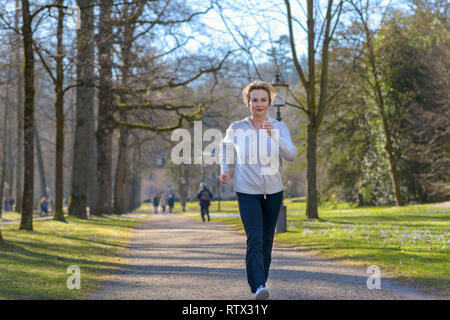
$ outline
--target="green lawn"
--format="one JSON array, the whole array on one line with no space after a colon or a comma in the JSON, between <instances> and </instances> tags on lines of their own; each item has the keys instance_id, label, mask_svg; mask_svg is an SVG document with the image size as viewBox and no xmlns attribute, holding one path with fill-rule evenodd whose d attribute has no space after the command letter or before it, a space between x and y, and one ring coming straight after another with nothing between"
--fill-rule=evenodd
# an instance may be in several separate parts
<instances>
[{"instance_id":1,"label":"green lawn","mask_svg":"<svg viewBox=\"0 0 450 320\"><path fill-rule=\"evenodd\" d=\"M5 243L0 243L0 299L74 299L85 298L91 293L98 288L112 270L119 268L125 262L119 256L119 250L126 246L130 238L133 228L143 220L149 212L148 207L144 205L133 213L135 216L123 217L113 216L83 220L70 217L66 217L68 223L63 223L50 220L33 222L34 231L18 231L18 224L0 226ZM67 289L67 280L73 274L67 273L67 268L73 265L79 266L81 274L81 289Z\"/></svg>"},{"instance_id":2,"label":"green lawn","mask_svg":"<svg viewBox=\"0 0 450 320\"><path fill-rule=\"evenodd\" d=\"M7 212L3 211L0 220L0 222L5 222L15 220L20 220L21 218L21 217L20 213L14 212ZM33 214L33 217L39 217L39 212L35 211Z\"/></svg>"},{"instance_id":3,"label":"green lawn","mask_svg":"<svg viewBox=\"0 0 450 320\"><path fill-rule=\"evenodd\" d=\"M450 206L440 207L433 205L411 205L400 208L396 207L356 207L352 205L343 203L332 206L324 206L319 208L319 220L308 220L305 216L305 209L306 203L304 197L284 200L287 207L287 218L288 232L276 235L275 241L291 245L330 257L349 264L378 265L381 269L382 275L387 277L394 276L406 282L419 285L446 296L450 296ZM216 214L238 213L237 202L232 201L221 202L222 213L217 212L217 202L213 202L210 208L210 212ZM242 224L239 218L227 217L214 217L213 220L233 224L237 229L242 230ZM198 212L198 203L194 202L187 205L187 211ZM193 215L196 219L200 219L200 213Z\"/></svg>"}]
</instances>

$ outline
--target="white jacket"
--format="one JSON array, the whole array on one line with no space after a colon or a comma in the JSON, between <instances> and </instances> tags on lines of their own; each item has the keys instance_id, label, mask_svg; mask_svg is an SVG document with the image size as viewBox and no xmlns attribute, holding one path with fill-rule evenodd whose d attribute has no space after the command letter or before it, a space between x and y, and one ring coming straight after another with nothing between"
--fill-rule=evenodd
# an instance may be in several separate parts
<instances>
[{"instance_id":1,"label":"white jacket","mask_svg":"<svg viewBox=\"0 0 450 320\"><path fill-rule=\"evenodd\" d=\"M285 124L269 117L268 121L272 122L274 131L271 138L264 129L256 130L250 121L249 117L242 120L233 122L227 130L225 138L222 140L220 148L220 158L221 173L229 172L229 164L235 164L235 180L234 191L243 193L254 194L271 194L279 192L284 189L282 179L280 157L285 160L293 161L297 154L296 148L292 142L288 128Z\"/></svg>"}]
</instances>

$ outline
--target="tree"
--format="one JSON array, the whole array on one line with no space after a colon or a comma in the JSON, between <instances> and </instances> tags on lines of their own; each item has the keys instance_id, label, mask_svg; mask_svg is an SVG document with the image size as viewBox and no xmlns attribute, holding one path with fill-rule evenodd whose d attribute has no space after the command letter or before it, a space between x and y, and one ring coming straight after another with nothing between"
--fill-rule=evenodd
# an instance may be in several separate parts
<instances>
[{"instance_id":1,"label":"tree","mask_svg":"<svg viewBox=\"0 0 450 320\"><path fill-rule=\"evenodd\" d=\"M64 13L63 0L58 0L54 5L58 9L57 32L57 51L55 56L56 68L56 74L54 75L44 58L39 48L35 45L35 49L39 56L42 63L47 71L53 82L56 97L55 97L56 125L56 150L55 173L55 209L54 220L65 222L63 207L63 169L64 147L64 94L73 86L64 87L64 82L63 61L64 57L63 38L63 21Z\"/></svg>"},{"instance_id":2,"label":"tree","mask_svg":"<svg viewBox=\"0 0 450 320\"><path fill-rule=\"evenodd\" d=\"M448 181L449 181L448 168L450 164L449 153L449 116L448 93L450 88L447 64L450 59L449 50L450 42L448 36L449 25L444 2L438 0L428 2L410 1L411 12L395 10L380 30L374 47L379 58L378 65L382 79L382 88L385 100L390 108L387 110L392 129L392 134L396 137L397 153L403 155L399 160L399 174L409 199L422 202L446 200L449 194Z\"/></svg>"},{"instance_id":3,"label":"tree","mask_svg":"<svg viewBox=\"0 0 450 320\"><path fill-rule=\"evenodd\" d=\"M30 10L30 4L28 0L22 0L22 26L20 31L16 28L12 27L16 33L21 34L23 40L24 62L23 74L24 80L24 93L25 97L24 106L24 125L23 129L24 135L24 168L23 187L20 229L33 231L32 218L33 211L34 181L34 106L35 94L34 81L35 77L34 60L34 49L33 28L32 24L34 19L44 10L54 7L62 7L58 4L51 4L40 6L32 12ZM21 179L18 174L17 179ZM16 19L16 27L17 25L17 17Z\"/></svg>"},{"instance_id":4,"label":"tree","mask_svg":"<svg viewBox=\"0 0 450 320\"><path fill-rule=\"evenodd\" d=\"M6 91L6 95L4 99L5 103L5 114L3 124L3 130L2 139L3 137L2 146L3 149L2 156L1 174L0 179L0 219L2 215L3 205L4 191L4 187L6 180L7 155L8 133L8 119L10 99L9 98L9 84L11 76L11 64L9 64L7 70Z\"/></svg>"},{"instance_id":5,"label":"tree","mask_svg":"<svg viewBox=\"0 0 450 320\"><path fill-rule=\"evenodd\" d=\"M23 64L20 53L20 33L18 32L19 28L20 9L20 0L16 0L16 12L14 18L14 25L16 29L16 49L14 50L15 54L16 84L16 92L17 96L16 103L17 118L16 149L16 162L15 173L16 179L15 190L16 194L14 211L20 213L22 208L23 176L23 148L24 144L23 137L23 120L24 122L23 107Z\"/></svg>"},{"instance_id":6,"label":"tree","mask_svg":"<svg viewBox=\"0 0 450 320\"><path fill-rule=\"evenodd\" d=\"M369 0L367 0L367 4L364 4L362 0L359 5L358 5L351 1L352 4L360 18L364 33L366 42L365 48L366 48L367 63L370 74L372 78L370 82L374 95L375 100L382 123L383 130L385 137L385 148L389 164L390 173L397 206L403 206L404 204L403 198L401 192L397 164L397 160L394 154L392 133L389 124L385 104L385 100L381 86L380 72L378 68L377 58L376 56L374 44L374 32L369 27L368 16L368 12L363 12L364 8L369 8Z\"/></svg>"},{"instance_id":7,"label":"tree","mask_svg":"<svg viewBox=\"0 0 450 320\"><path fill-rule=\"evenodd\" d=\"M171 91L194 82L203 75L216 72L220 69L231 52L227 53L221 61L211 61L212 67L200 67L197 72L184 67L186 58L182 57L171 66L167 63L162 63L158 66L156 61L184 45L178 39L174 48L154 56L145 56L137 62L140 69L149 68L141 64L148 60L151 66L157 65L157 70L147 71L148 77L139 77L134 81L128 80L133 84L129 87L115 87L112 78L112 68L114 60L111 52L115 33L113 26L115 22L112 16L112 4L104 0L100 4L100 22L97 40L99 59L99 113L97 131L97 147L99 191L98 208L94 214L111 213L112 209L111 203L112 189L111 177L112 167L112 134L114 129L140 129L155 132L169 132L183 125L183 121L193 121L200 118L205 111L211 99L206 98L200 102L178 105L170 102ZM133 17L127 23L135 21L140 25L146 25L141 32L133 35L134 26L124 28L129 34L123 43L125 49L139 37L148 32L156 26L172 28L176 25L191 21L193 17L203 12L189 13L187 18L173 19L167 17L163 14L171 11L167 8L170 2L166 2L153 18L144 17L139 19L140 14L127 14L128 18ZM123 174L123 165L125 158L119 160L119 179ZM120 142L122 155L126 145L125 134ZM124 121L129 115L133 115L133 119ZM153 98L167 96L167 100ZM127 69L122 68L122 72L128 73ZM115 118L117 114L121 115L119 119ZM120 203L121 210L125 207ZM189 114L186 111L195 110ZM134 97L132 101L127 97Z\"/></svg>"},{"instance_id":8,"label":"tree","mask_svg":"<svg viewBox=\"0 0 450 320\"><path fill-rule=\"evenodd\" d=\"M21 218L20 229L32 231L33 229L32 221L33 209L34 183L34 97L35 93L34 88L34 62L33 41L32 20L34 16L30 12L30 5L28 0L22 0L22 17L23 21L22 30L24 54L24 67L23 71L24 81L25 100L24 105L24 160L25 168L24 173Z\"/></svg>"},{"instance_id":9,"label":"tree","mask_svg":"<svg viewBox=\"0 0 450 320\"><path fill-rule=\"evenodd\" d=\"M120 23L121 29L121 58L122 62L121 69L121 85L124 87L130 87L130 71L132 55L132 45L136 39L135 36L136 23L142 14L146 5L144 2L137 5L131 5L125 4L123 11L123 22ZM126 191L128 185L127 181L128 159L128 135L129 131L125 128L121 128L119 131L118 141L119 147L117 164L114 185L114 199L113 212L117 214L125 213L129 206L127 202L128 195ZM127 113L122 110L119 116L121 121L127 122ZM121 101L126 102L128 97L125 95L121 97Z\"/></svg>"},{"instance_id":10,"label":"tree","mask_svg":"<svg viewBox=\"0 0 450 320\"><path fill-rule=\"evenodd\" d=\"M77 4L80 9L80 29L77 30L77 60L76 64L77 74L77 81L79 85L76 89L76 122L74 142L72 184L69 209L69 214L83 219L87 219L87 213L86 208L88 203L89 191L89 186L96 183L96 170L92 172L89 165L91 158L95 158L91 151L94 138L93 131L94 127L90 124L94 121L94 49L93 19L94 9L90 4L91 0L78 0ZM88 183L91 173L95 181ZM93 190L95 194L98 190Z\"/></svg>"},{"instance_id":11,"label":"tree","mask_svg":"<svg viewBox=\"0 0 450 320\"><path fill-rule=\"evenodd\" d=\"M111 176L112 170L112 141L114 126L113 120L114 104L112 70L112 62L113 26L111 13L113 4L113 0L100 0L100 13L97 39L99 71L99 80L98 99L99 103L97 133L96 131L97 145L97 166L98 188L99 193L98 198L98 204L93 212L94 215L112 214L111 202L112 196L112 180Z\"/></svg>"},{"instance_id":12,"label":"tree","mask_svg":"<svg viewBox=\"0 0 450 320\"><path fill-rule=\"evenodd\" d=\"M292 15L290 1L285 0L287 15L287 21L289 29L290 45L295 67L306 95L306 106L304 106L300 98L295 96L296 102L301 110L305 112L307 119L307 148L306 152L307 164L307 197L306 214L309 219L318 219L318 211L317 176L316 170L317 164L316 156L317 154L317 140L318 132L331 100L337 92L330 94L328 92L329 47L343 7L343 2L340 0L336 7L333 7L333 1L329 0L326 9L318 40L322 38L321 49L320 68L316 72L317 56L316 29L315 22L318 16L317 7L313 0L307 0L307 37L308 41L307 68L307 73L306 75L299 61L296 48L294 30L293 26L295 19Z\"/></svg>"},{"instance_id":13,"label":"tree","mask_svg":"<svg viewBox=\"0 0 450 320\"><path fill-rule=\"evenodd\" d=\"M40 138L39 137L39 133L36 124L34 132L35 137L36 153L37 158L40 184L41 197L45 197L48 198L46 181L44 163L42 154Z\"/></svg>"}]
</instances>

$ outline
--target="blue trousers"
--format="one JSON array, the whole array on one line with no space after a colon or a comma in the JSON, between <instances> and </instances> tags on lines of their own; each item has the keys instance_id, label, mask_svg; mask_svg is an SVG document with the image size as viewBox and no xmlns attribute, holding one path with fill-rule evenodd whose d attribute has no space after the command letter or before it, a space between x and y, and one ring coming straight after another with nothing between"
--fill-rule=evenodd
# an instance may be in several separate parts
<instances>
[{"instance_id":1,"label":"blue trousers","mask_svg":"<svg viewBox=\"0 0 450 320\"><path fill-rule=\"evenodd\" d=\"M208 220L209 221L210 221L209 210L209 206L201 206L201 217L203 222L205 222L205 215L207 216Z\"/></svg>"},{"instance_id":2,"label":"blue trousers","mask_svg":"<svg viewBox=\"0 0 450 320\"><path fill-rule=\"evenodd\" d=\"M268 278L275 229L281 206L283 197L283 191L273 194L267 194L265 200L263 194L249 194L236 192L241 219L244 227L247 239L246 263L247 279L252 293L255 293L258 287L265 284Z\"/></svg>"}]
</instances>

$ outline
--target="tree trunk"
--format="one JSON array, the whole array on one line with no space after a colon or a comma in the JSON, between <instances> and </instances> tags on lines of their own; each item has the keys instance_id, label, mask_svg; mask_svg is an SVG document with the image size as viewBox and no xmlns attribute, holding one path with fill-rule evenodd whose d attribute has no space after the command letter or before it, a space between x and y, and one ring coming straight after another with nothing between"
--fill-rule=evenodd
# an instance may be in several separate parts
<instances>
[{"instance_id":1,"label":"tree trunk","mask_svg":"<svg viewBox=\"0 0 450 320\"><path fill-rule=\"evenodd\" d=\"M17 47L15 53L16 82L17 98L17 123L16 146L16 157L15 178L16 176L14 211L20 213L22 208L23 184L23 151L24 145L23 136L24 118L23 111L24 113L23 90L23 72L22 68L23 64L20 54L20 36L17 36ZM19 10L20 6L19 4L20 0L16 0L15 28L19 30L19 18L20 12Z\"/></svg>"},{"instance_id":2,"label":"tree trunk","mask_svg":"<svg viewBox=\"0 0 450 320\"><path fill-rule=\"evenodd\" d=\"M8 140L8 130L7 126L8 126L9 102L9 81L11 77L10 72L10 67L8 67L8 82L6 85L5 111L5 113L3 124L3 137L2 146L3 150L2 157L2 163L1 167L2 173L0 179L0 219L2 215L4 196L4 188L6 177L7 158Z\"/></svg>"},{"instance_id":3,"label":"tree trunk","mask_svg":"<svg viewBox=\"0 0 450 320\"><path fill-rule=\"evenodd\" d=\"M63 209L63 198L64 194L63 175L64 142L64 112L62 88L59 86L57 93L57 98L55 103L56 111L56 154L55 177L55 211L54 220L65 221Z\"/></svg>"},{"instance_id":4,"label":"tree trunk","mask_svg":"<svg viewBox=\"0 0 450 320\"><path fill-rule=\"evenodd\" d=\"M372 74L376 99L376 102L382 122L385 139L385 148L390 167L390 172L393 188L393 190L397 206L403 206L404 204L400 188L396 162L397 161L394 155L392 145L392 137L385 109L384 100L380 84L380 80L378 76L378 70L377 70L375 53L371 34L367 22L364 22L364 27L366 36L370 67Z\"/></svg>"},{"instance_id":5,"label":"tree trunk","mask_svg":"<svg viewBox=\"0 0 450 320\"><path fill-rule=\"evenodd\" d=\"M7 161L8 165L7 174L7 182L8 186L9 186L7 195L8 199L12 199L14 195L14 187L15 179L14 175L15 171L15 158L13 149L15 144L14 142L15 140L15 135L9 133L9 137L8 150L7 152L9 160ZM11 210L13 210L12 207Z\"/></svg>"},{"instance_id":6,"label":"tree trunk","mask_svg":"<svg viewBox=\"0 0 450 320\"><path fill-rule=\"evenodd\" d=\"M307 131L307 197L306 214L309 219L318 219L318 202L317 187L316 183L317 179L316 170L317 162L316 164L317 142L317 130L315 127L315 118L308 120Z\"/></svg>"},{"instance_id":7,"label":"tree trunk","mask_svg":"<svg viewBox=\"0 0 450 320\"><path fill-rule=\"evenodd\" d=\"M394 156L392 148L392 142L390 138L390 133L389 135L389 140L387 136L386 137L386 143L385 148L387 152L390 166L390 170L391 178L394 190L394 193L396 201L396 205L398 206L402 206L404 205L404 201L401 193L397 167L395 156Z\"/></svg>"},{"instance_id":8,"label":"tree trunk","mask_svg":"<svg viewBox=\"0 0 450 320\"><path fill-rule=\"evenodd\" d=\"M289 0L285 0L289 33L291 51L295 68L299 76L300 81L306 93L306 107L299 106L301 110L305 112L308 120L307 129L307 197L306 216L310 219L318 219L318 203L317 180L316 168L317 166L316 158L317 148L317 135L328 104L328 69L329 45L332 39L332 35L331 28L333 17L336 24L339 20L342 7L341 1L333 14L333 0L328 0L327 11L323 21L326 30L320 30L320 35L319 39L322 39L322 46L319 50L315 38L315 18L321 16L314 11L318 8L313 0L307 0L307 39L308 43L307 70L307 78L298 59L295 42L294 29L294 21ZM316 74L316 51L321 50L321 63L319 74ZM316 101L316 86L318 78L320 80L319 102Z\"/></svg>"},{"instance_id":9,"label":"tree trunk","mask_svg":"<svg viewBox=\"0 0 450 320\"><path fill-rule=\"evenodd\" d=\"M178 166L180 167L179 175L179 181L178 185L179 187L180 203L182 207L182 211L185 212L186 204L188 195L189 177L189 170L187 166L188 165L182 164Z\"/></svg>"},{"instance_id":10,"label":"tree trunk","mask_svg":"<svg viewBox=\"0 0 450 320\"><path fill-rule=\"evenodd\" d=\"M139 207L141 201L140 194L141 190L140 167L140 161L138 149L135 145L132 152L133 157L131 173L132 177L130 182L129 195L129 211L132 211Z\"/></svg>"},{"instance_id":11,"label":"tree trunk","mask_svg":"<svg viewBox=\"0 0 450 320\"><path fill-rule=\"evenodd\" d=\"M32 19L30 13L29 0L22 0L22 11L23 21L22 30L24 50L24 82L25 92L24 115L24 172L23 191L20 229L33 231L33 226L32 220L33 210L34 184L34 97L35 93L34 84L34 60L32 30Z\"/></svg>"},{"instance_id":12,"label":"tree trunk","mask_svg":"<svg viewBox=\"0 0 450 320\"><path fill-rule=\"evenodd\" d=\"M37 126L35 126L34 134L35 134L36 155L37 157L38 166L40 181L41 197L45 197L48 198L46 182L45 174L45 170L43 160L40 144L40 140L39 135L37 128Z\"/></svg>"},{"instance_id":13,"label":"tree trunk","mask_svg":"<svg viewBox=\"0 0 450 320\"><path fill-rule=\"evenodd\" d=\"M379 83L379 80L376 74L374 73L374 77L377 96L377 104L379 113L382 120L384 136L385 136L385 148L390 168L390 173L394 194L396 201L396 206L403 206L404 204L400 189L400 185L398 175L396 163L396 159L393 152L392 143L392 137L389 126L384 106L384 101ZM376 72L375 67L374 60L373 63L373 73Z\"/></svg>"},{"instance_id":14,"label":"tree trunk","mask_svg":"<svg viewBox=\"0 0 450 320\"><path fill-rule=\"evenodd\" d=\"M100 0L100 18L98 40L99 82L98 100L99 100L98 124L96 136L97 138L97 160L98 192L98 204L96 210L93 214L99 215L112 213L112 207L111 203L112 195L112 142L114 129L112 120L113 114L112 68L111 54L112 50L112 29L111 16L112 0Z\"/></svg>"},{"instance_id":15,"label":"tree trunk","mask_svg":"<svg viewBox=\"0 0 450 320\"><path fill-rule=\"evenodd\" d=\"M89 212L98 211L94 209L98 206L98 188L97 165L97 148L95 131L95 118L94 109L95 105L94 103L89 111L88 116L89 138L89 146L88 169L88 199L88 205L91 211Z\"/></svg>"},{"instance_id":16,"label":"tree trunk","mask_svg":"<svg viewBox=\"0 0 450 320\"><path fill-rule=\"evenodd\" d=\"M114 190L114 213L119 214L126 213L127 209L127 189L128 185L127 181L128 157L128 138L129 134L128 129L122 128L119 131L118 147L119 145L117 166L116 170ZM123 35L123 40L121 45L122 57L122 85L127 87L129 83L129 71L131 51L131 45L132 47L134 28L133 19L130 21L125 21ZM127 123L127 117L126 112L120 112L120 120ZM126 93L122 98L122 102L126 103L128 98ZM126 11L123 17L128 18L129 11ZM125 10L129 10L127 6Z\"/></svg>"},{"instance_id":17,"label":"tree trunk","mask_svg":"<svg viewBox=\"0 0 450 320\"><path fill-rule=\"evenodd\" d=\"M90 125L89 121L92 121L94 104L94 90L92 86L94 52L93 47L93 7L89 5L91 0L78 0L77 4L81 9L81 15L80 28L77 32L77 82L83 84L76 89L76 124L74 141L72 185L71 199L69 209L69 214L83 219L88 219L87 210L89 186L88 181L90 156L89 151L91 143L90 140L94 138L90 133Z\"/></svg>"},{"instance_id":18,"label":"tree trunk","mask_svg":"<svg viewBox=\"0 0 450 320\"><path fill-rule=\"evenodd\" d=\"M308 18L307 22L308 30L308 88L307 93L308 109L310 112L308 116L307 135L307 197L306 216L310 219L318 219L317 183L316 167L317 131L318 133L316 114L316 82L315 63L316 65L315 55L314 6L313 0L308 0Z\"/></svg>"},{"instance_id":19,"label":"tree trunk","mask_svg":"<svg viewBox=\"0 0 450 320\"><path fill-rule=\"evenodd\" d=\"M130 212L134 210L135 200L134 194L136 182L135 163L134 159L132 157L132 161L130 161L130 166L132 166L129 171L130 174L128 178L128 187L126 191L127 191L127 210ZM134 154L134 150L130 150L133 152Z\"/></svg>"},{"instance_id":20,"label":"tree trunk","mask_svg":"<svg viewBox=\"0 0 450 320\"><path fill-rule=\"evenodd\" d=\"M128 138L128 129L120 129L119 138L119 144L118 159L115 178L114 193L114 214L121 214L126 213L127 209L126 203L127 193L127 173L128 163L127 159L128 155L128 150L127 146ZM126 117L123 113L121 116L121 121L126 121Z\"/></svg>"},{"instance_id":21,"label":"tree trunk","mask_svg":"<svg viewBox=\"0 0 450 320\"><path fill-rule=\"evenodd\" d=\"M55 209L54 220L65 222L63 208L64 186L63 176L64 156L64 97L63 84L64 80L63 65L63 44L62 40L63 34L63 8L59 6L58 11L57 44L56 71L56 80L55 87L56 99L55 103L56 115L56 153L55 176ZM59 0L58 4L62 6L64 0Z\"/></svg>"}]
</instances>

